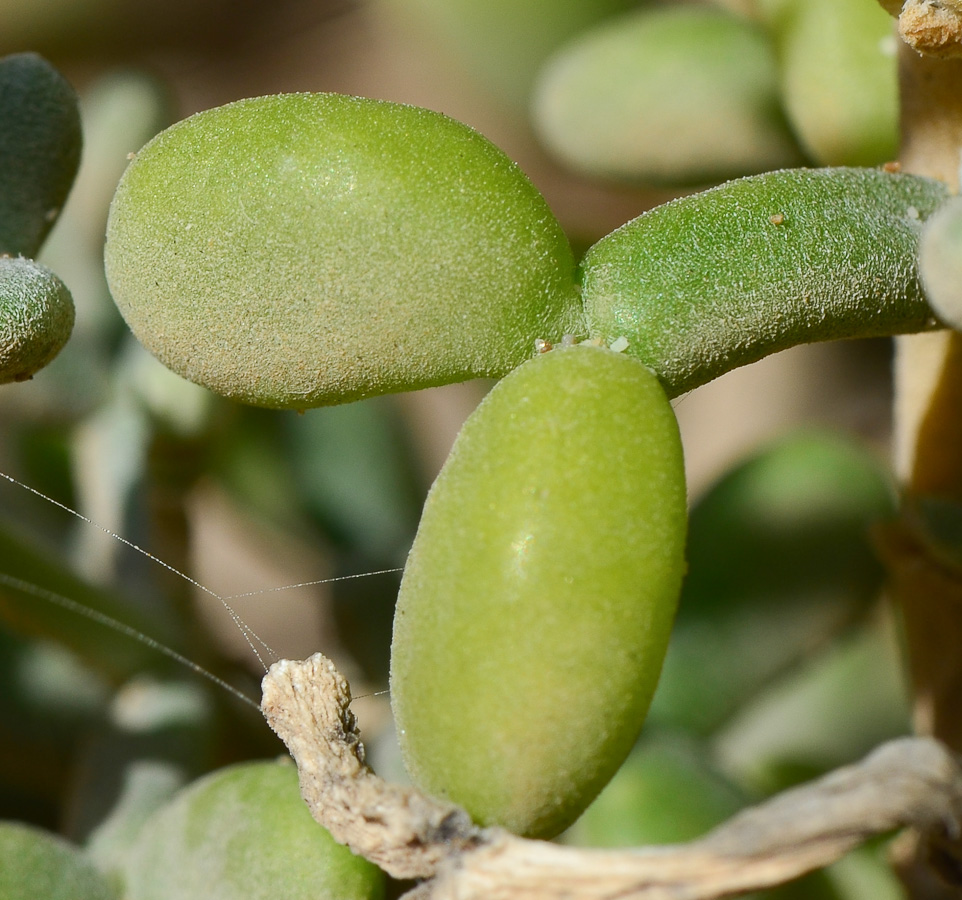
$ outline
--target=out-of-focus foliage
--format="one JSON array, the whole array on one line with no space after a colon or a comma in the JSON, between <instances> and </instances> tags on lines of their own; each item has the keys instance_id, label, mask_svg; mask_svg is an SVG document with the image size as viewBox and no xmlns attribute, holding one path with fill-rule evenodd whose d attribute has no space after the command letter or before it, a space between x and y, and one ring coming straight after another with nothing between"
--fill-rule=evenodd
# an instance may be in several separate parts
<instances>
[{"instance_id":1,"label":"out-of-focus foliage","mask_svg":"<svg viewBox=\"0 0 962 900\"><path fill-rule=\"evenodd\" d=\"M820 165L878 165L895 158L898 148L898 96L896 56L897 46L891 19L876 0L760 0L763 17L770 29L779 64L779 79L786 111L803 147Z\"/></svg>"},{"instance_id":2,"label":"out-of-focus foliage","mask_svg":"<svg viewBox=\"0 0 962 900\"><path fill-rule=\"evenodd\" d=\"M81 150L81 128L77 97L72 87L57 70L36 54L24 53L0 58L0 215L0 253L34 257L59 215L78 168Z\"/></svg>"},{"instance_id":3,"label":"out-of-focus foliage","mask_svg":"<svg viewBox=\"0 0 962 900\"><path fill-rule=\"evenodd\" d=\"M555 48L597 22L638 5L650 5L650 0L467 0L385 0L389 8L406 23L440 46L495 96L520 110L525 110L540 65Z\"/></svg>"},{"instance_id":4,"label":"out-of-focus foliage","mask_svg":"<svg viewBox=\"0 0 962 900\"><path fill-rule=\"evenodd\" d=\"M756 24L708 7L687 6L649 11L645 9L604 22L568 43L545 64L531 104L535 126L548 149L566 164L591 175L626 180L682 184L703 183L804 163L781 107L775 56L765 31Z\"/></svg>"},{"instance_id":5,"label":"out-of-focus foliage","mask_svg":"<svg viewBox=\"0 0 962 900\"><path fill-rule=\"evenodd\" d=\"M338 844L311 817L299 794L296 769L289 763L263 761L226 768L189 786L146 820L131 851L123 877L128 900L208 900L212 898L258 900L381 900L384 895L384 875L377 867Z\"/></svg>"},{"instance_id":6,"label":"out-of-focus foliage","mask_svg":"<svg viewBox=\"0 0 962 900\"><path fill-rule=\"evenodd\" d=\"M0 868L0 895L6 900L34 900L41 897L51 900L116 900L117 896L111 886L89 861L84 858L79 849L45 832L15 823L0 821L0 859L4 863Z\"/></svg>"},{"instance_id":7,"label":"out-of-focus foliage","mask_svg":"<svg viewBox=\"0 0 962 900\"><path fill-rule=\"evenodd\" d=\"M15 0L0 0L0 53L31 50L59 57L96 58L109 61L128 60L138 52L160 47L206 53L223 49L254 34L286 9L296 6L296 0L278 0L268 6L255 0L159 0L153 3L143 3L136 0L36 0L27 4ZM337 11L349 4L351 0L319 0L313 5L320 11Z\"/></svg>"},{"instance_id":8,"label":"out-of-focus foliage","mask_svg":"<svg viewBox=\"0 0 962 900\"><path fill-rule=\"evenodd\" d=\"M606 847L677 843L696 839L741 809L750 797L731 780L725 777L711 761L710 748L685 734L654 728L647 731L617 774L585 813L565 835L567 841L576 845Z\"/></svg>"},{"instance_id":9,"label":"out-of-focus foliage","mask_svg":"<svg viewBox=\"0 0 962 900\"><path fill-rule=\"evenodd\" d=\"M799 434L763 450L727 474L694 506L689 520L688 569L673 638L651 717L700 734L712 733L782 672L795 666L861 614L876 597L883 573L870 544L869 527L894 512L894 498L890 484L875 459L837 436L815 432Z\"/></svg>"}]
</instances>

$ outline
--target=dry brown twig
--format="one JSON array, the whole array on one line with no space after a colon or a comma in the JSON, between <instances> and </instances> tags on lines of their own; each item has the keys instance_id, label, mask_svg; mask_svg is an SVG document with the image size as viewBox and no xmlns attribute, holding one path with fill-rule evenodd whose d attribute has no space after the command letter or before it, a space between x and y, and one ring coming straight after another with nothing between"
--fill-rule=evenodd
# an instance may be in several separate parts
<instances>
[{"instance_id":1,"label":"dry brown twig","mask_svg":"<svg viewBox=\"0 0 962 900\"><path fill-rule=\"evenodd\" d=\"M862 761L740 813L699 840L687 844L626 851L585 850L519 838L499 829L479 829L461 809L379 779L367 766L352 712L348 684L324 656L317 654L304 662L280 661L264 677L262 706L266 719L288 747L298 766L302 793L313 815L335 838L397 878L430 878L406 896L412 900L597 900L604 898L703 900L776 885L833 862L868 839L907 826L933 838L949 855L962 848L962 765L939 742L926 738L905 738L885 744Z\"/></svg>"},{"instance_id":2,"label":"dry brown twig","mask_svg":"<svg viewBox=\"0 0 962 900\"><path fill-rule=\"evenodd\" d=\"M899 34L906 43L920 54L940 58L962 57L962 0L894 0L879 0L880 4L892 15L898 19Z\"/></svg>"}]
</instances>

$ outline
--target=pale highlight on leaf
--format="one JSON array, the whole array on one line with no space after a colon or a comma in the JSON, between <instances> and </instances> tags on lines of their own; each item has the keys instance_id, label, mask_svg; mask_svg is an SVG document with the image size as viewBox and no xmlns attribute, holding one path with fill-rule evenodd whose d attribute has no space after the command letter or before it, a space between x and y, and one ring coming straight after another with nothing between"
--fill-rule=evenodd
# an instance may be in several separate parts
<instances>
[{"instance_id":1,"label":"pale highlight on leaf","mask_svg":"<svg viewBox=\"0 0 962 900\"><path fill-rule=\"evenodd\" d=\"M962 198L954 198L941 209L927 224L920 243L920 268L928 301L941 320L956 330L962 330Z\"/></svg>"}]
</instances>

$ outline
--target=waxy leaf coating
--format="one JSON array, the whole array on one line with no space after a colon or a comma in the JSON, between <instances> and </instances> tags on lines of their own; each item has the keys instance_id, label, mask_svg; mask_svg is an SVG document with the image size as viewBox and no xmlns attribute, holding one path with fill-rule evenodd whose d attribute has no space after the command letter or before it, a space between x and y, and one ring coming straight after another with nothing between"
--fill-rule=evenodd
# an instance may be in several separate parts
<instances>
[{"instance_id":1,"label":"waxy leaf coating","mask_svg":"<svg viewBox=\"0 0 962 900\"><path fill-rule=\"evenodd\" d=\"M551 351L526 363L501 381L468 419L430 493L404 573L396 610L391 665L391 695L404 761L413 780L426 791L462 805L480 824L497 824L527 836L552 836L572 824L626 758L640 730L661 668L683 574L686 504L682 453L674 414L654 376L638 361L596 346Z\"/></svg>"}]
</instances>

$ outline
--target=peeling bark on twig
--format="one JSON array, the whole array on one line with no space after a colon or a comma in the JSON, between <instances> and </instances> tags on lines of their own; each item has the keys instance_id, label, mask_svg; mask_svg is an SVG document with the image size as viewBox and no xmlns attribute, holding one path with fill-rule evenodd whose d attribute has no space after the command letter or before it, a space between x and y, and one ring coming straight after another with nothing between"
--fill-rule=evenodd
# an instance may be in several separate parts
<instances>
[{"instance_id":1,"label":"peeling bark on twig","mask_svg":"<svg viewBox=\"0 0 962 900\"><path fill-rule=\"evenodd\" d=\"M519 838L498 829L477 829L462 810L381 780L366 767L350 704L349 687L327 659L318 654L305 662L284 661L273 666L263 683L265 717L289 748L298 765L302 793L315 818L338 839L397 877L431 877L407 896L412 900L649 900L656 898L703 900L773 886L829 864L869 838L908 826L929 837L929 845L940 847L947 871L962 869L962 766L948 750L929 738L907 738L887 743L862 761L744 811L699 840L688 844L626 851L583 850Z\"/></svg>"},{"instance_id":2,"label":"peeling bark on twig","mask_svg":"<svg viewBox=\"0 0 962 900\"><path fill-rule=\"evenodd\" d=\"M962 4L957 0L908 0L900 11L898 23L900 35L907 44L921 54L938 58L962 57Z\"/></svg>"},{"instance_id":3,"label":"peeling bark on twig","mask_svg":"<svg viewBox=\"0 0 962 900\"><path fill-rule=\"evenodd\" d=\"M349 685L330 661L319 653L302 662L283 660L273 665L262 683L262 710L271 728L281 737L297 764L302 794L314 818L330 831L334 838L400 880L432 875L444 858L479 844L482 834L462 809L427 798L419 792L382 781L367 767L354 716L349 707L351 700Z\"/></svg>"}]
</instances>

